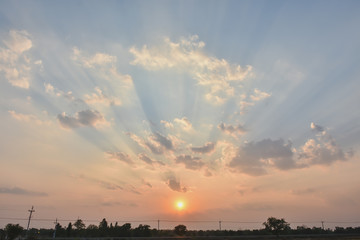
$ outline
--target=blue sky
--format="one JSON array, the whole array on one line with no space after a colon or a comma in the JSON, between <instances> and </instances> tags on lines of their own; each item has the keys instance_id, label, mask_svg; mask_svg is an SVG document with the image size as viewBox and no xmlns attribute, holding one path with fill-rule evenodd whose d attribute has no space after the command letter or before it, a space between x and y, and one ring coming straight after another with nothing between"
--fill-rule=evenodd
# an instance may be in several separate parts
<instances>
[{"instance_id":1,"label":"blue sky","mask_svg":"<svg viewBox=\"0 0 360 240\"><path fill-rule=\"evenodd\" d=\"M35 205L38 218L129 219L218 219L261 222L273 215L299 222L311 222L320 219L331 221L359 221L359 179L357 173L360 166L358 152L360 144L359 43L359 2L355 1L70 1L2 1L0 5L0 113L2 137L0 141L0 165L2 170L0 185L0 213L6 218L23 217L30 205ZM187 203L181 213L173 207L179 198Z\"/></svg>"}]
</instances>

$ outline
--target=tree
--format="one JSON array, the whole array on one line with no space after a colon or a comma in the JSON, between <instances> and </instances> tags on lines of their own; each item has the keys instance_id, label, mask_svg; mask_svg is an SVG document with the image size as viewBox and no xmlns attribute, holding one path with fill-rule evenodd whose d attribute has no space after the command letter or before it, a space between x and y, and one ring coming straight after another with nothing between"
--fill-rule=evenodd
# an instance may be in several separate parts
<instances>
[{"instance_id":1,"label":"tree","mask_svg":"<svg viewBox=\"0 0 360 240\"><path fill-rule=\"evenodd\" d=\"M67 237L71 237L72 233L72 226L71 222L69 222L68 227L66 229L66 233Z\"/></svg>"},{"instance_id":2,"label":"tree","mask_svg":"<svg viewBox=\"0 0 360 240\"><path fill-rule=\"evenodd\" d=\"M108 224L105 218L103 218L103 219L99 224L99 229L100 237L105 237L108 233Z\"/></svg>"},{"instance_id":3,"label":"tree","mask_svg":"<svg viewBox=\"0 0 360 240\"><path fill-rule=\"evenodd\" d=\"M12 240L19 236L19 234L20 236L23 230L23 226L22 228L19 224L7 224L4 230L8 240Z\"/></svg>"},{"instance_id":4,"label":"tree","mask_svg":"<svg viewBox=\"0 0 360 240\"><path fill-rule=\"evenodd\" d=\"M288 231L289 229L290 231L290 224L285 221L284 218L278 219L274 217L269 217L266 222L263 223L263 226L264 224L266 230L274 234L279 235L279 233Z\"/></svg>"},{"instance_id":5,"label":"tree","mask_svg":"<svg viewBox=\"0 0 360 240\"><path fill-rule=\"evenodd\" d=\"M85 229L86 226L85 225L81 219L79 219L73 224L76 229L79 230Z\"/></svg>"},{"instance_id":6,"label":"tree","mask_svg":"<svg viewBox=\"0 0 360 240\"><path fill-rule=\"evenodd\" d=\"M108 224L105 218L103 218L103 219L99 224L99 229L104 229L108 228Z\"/></svg>"},{"instance_id":7,"label":"tree","mask_svg":"<svg viewBox=\"0 0 360 240\"><path fill-rule=\"evenodd\" d=\"M134 233L135 237L149 237L151 236L151 232L150 227L149 225L144 225L140 224L137 228L134 229Z\"/></svg>"},{"instance_id":8,"label":"tree","mask_svg":"<svg viewBox=\"0 0 360 240\"><path fill-rule=\"evenodd\" d=\"M174 232L178 235L181 236L185 235L185 234L187 230L186 226L184 225L180 225L182 224L178 225L174 228Z\"/></svg>"}]
</instances>

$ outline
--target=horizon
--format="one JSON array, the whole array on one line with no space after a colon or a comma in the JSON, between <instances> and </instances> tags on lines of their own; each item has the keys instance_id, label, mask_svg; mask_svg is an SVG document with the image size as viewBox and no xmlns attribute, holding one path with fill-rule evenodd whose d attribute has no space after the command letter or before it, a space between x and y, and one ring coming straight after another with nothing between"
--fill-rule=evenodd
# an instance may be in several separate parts
<instances>
[{"instance_id":1,"label":"horizon","mask_svg":"<svg viewBox=\"0 0 360 240\"><path fill-rule=\"evenodd\" d=\"M234 0L222 1L209 0L179 1L152 0L146 1L28 1L17 0L0 2L0 146L0 228L9 222L5 219L27 219L30 207L35 206L34 219L128 219L132 220L165 219L182 222L195 221L264 222L270 216L283 218L289 222L327 223L358 223L360 214L360 107L360 62L359 1L261 1ZM53 224L34 220L34 224Z\"/></svg>"}]
</instances>

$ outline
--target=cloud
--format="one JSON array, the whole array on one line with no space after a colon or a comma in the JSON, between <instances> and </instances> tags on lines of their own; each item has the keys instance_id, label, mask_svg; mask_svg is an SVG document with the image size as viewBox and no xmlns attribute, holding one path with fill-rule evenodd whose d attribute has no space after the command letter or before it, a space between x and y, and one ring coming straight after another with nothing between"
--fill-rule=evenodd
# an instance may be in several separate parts
<instances>
[{"instance_id":1,"label":"cloud","mask_svg":"<svg viewBox=\"0 0 360 240\"><path fill-rule=\"evenodd\" d=\"M60 90L56 88L52 85L49 83L44 83L45 91L47 93L54 96L58 97L62 97L71 102L73 102L76 104L83 104L84 102L82 99L78 98L77 98L73 95L72 91L65 92Z\"/></svg>"},{"instance_id":2,"label":"cloud","mask_svg":"<svg viewBox=\"0 0 360 240\"><path fill-rule=\"evenodd\" d=\"M184 164L187 169L195 170L199 170L200 169L205 165L204 162L201 161L201 158L197 157L189 156L191 155L186 155L182 154L182 155L176 157L175 161L176 163L180 163Z\"/></svg>"},{"instance_id":3,"label":"cloud","mask_svg":"<svg viewBox=\"0 0 360 240\"><path fill-rule=\"evenodd\" d=\"M100 180L95 178L86 176L81 174L82 175L75 176L71 176L74 177L76 179L85 180L91 183L92 184L96 184L100 186L105 189L114 191L119 190L134 193L140 195L141 195L141 193L137 191L137 189L133 186L129 184L123 183L114 183L108 182L104 180Z\"/></svg>"},{"instance_id":4,"label":"cloud","mask_svg":"<svg viewBox=\"0 0 360 240\"><path fill-rule=\"evenodd\" d=\"M89 104L103 104L109 106L116 106L121 105L121 102L119 98L113 97L109 97L103 93L103 92L99 87L95 87L95 93L90 94L92 95L85 94L85 99L84 101Z\"/></svg>"},{"instance_id":5,"label":"cloud","mask_svg":"<svg viewBox=\"0 0 360 240\"><path fill-rule=\"evenodd\" d=\"M117 160L121 161L130 165L133 165L134 163L129 155L123 152L112 152L109 151L105 153L109 156L110 159Z\"/></svg>"},{"instance_id":6,"label":"cloud","mask_svg":"<svg viewBox=\"0 0 360 240\"><path fill-rule=\"evenodd\" d=\"M239 65L231 64L224 59L219 59L205 54L203 50L205 43L198 40L198 36L195 35L188 38L183 38L178 42L173 42L167 38L164 39L164 43L160 46L148 48L145 44L141 49L132 46L129 51L133 54L134 60L130 63L134 65L139 65L150 71L156 71L169 68L178 69L188 73L196 80L198 84L206 88L208 92L204 95L206 99L215 104L223 104L227 99L236 95L235 93L239 88L239 83L252 75L252 67L248 65L244 68Z\"/></svg>"},{"instance_id":7,"label":"cloud","mask_svg":"<svg viewBox=\"0 0 360 240\"><path fill-rule=\"evenodd\" d=\"M185 131L191 131L192 129L192 125L190 121L185 117L184 117L180 119L179 118L175 118L174 121L174 123L176 123Z\"/></svg>"},{"instance_id":8,"label":"cloud","mask_svg":"<svg viewBox=\"0 0 360 240\"><path fill-rule=\"evenodd\" d=\"M211 142L207 142L204 146L198 147L193 147L189 148L195 153L212 153L214 151L215 147L215 143Z\"/></svg>"},{"instance_id":9,"label":"cloud","mask_svg":"<svg viewBox=\"0 0 360 240\"><path fill-rule=\"evenodd\" d=\"M319 192L318 191L318 189L312 188L307 188L303 189L293 190L290 192L295 195L307 195L315 193Z\"/></svg>"},{"instance_id":10,"label":"cloud","mask_svg":"<svg viewBox=\"0 0 360 240\"><path fill-rule=\"evenodd\" d=\"M101 206L108 207L120 206L129 207L137 207L139 206L135 203L131 202L127 202L111 201L103 201L101 204Z\"/></svg>"},{"instance_id":11,"label":"cloud","mask_svg":"<svg viewBox=\"0 0 360 240\"><path fill-rule=\"evenodd\" d=\"M315 131L316 132L321 133L325 132L324 128L321 126L320 125L316 125L316 124L312 122L310 125L311 129Z\"/></svg>"},{"instance_id":12,"label":"cloud","mask_svg":"<svg viewBox=\"0 0 360 240\"><path fill-rule=\"evenodd\" d=\"M164 125L165 128L169 129L173 129L174 127L173 123L163 120L161 120L160 123Z\"/></svg>"},{"instance_id":13,"label":"cloud","mask_svg":"<svg viewBox=\"0 0 360 240\"><path fill-rule=\"evenodd\" d=\"M152 136L152 139L160 144L160 145L169 150L172 150L173 149L173 145L172 141L168 138L164 136L159 133L155 132Z\"/></svg>"},{"instance_id":14,"label":"cloud","mask_svg":"<svg viewBox=\"0 0 360 240\"><path fill-rule=\"evenodd\" d=\"M311 123L310 128L316 133L317 139L310 139L300 148L299 153L299 157L303 162L304 166L317 165L329 165L336 161L345 161L349 159L353 154L352 150L346 153L337 145L335 139L331 135L331 134L326 131L324 127L314 124L316 123Z\"/></svg>"},{"instance_id":15,"label":"cloud","mask_svg":"<svg viewBox=\"0 0 360 240\"><path fill-rule=\"evenodd\" d=\"M177 180L173 173L168 173L166 177L165 176L165 181L169 188L173 190L174 191L180 192L184 192L184 193L188 191L186 187L182 186L181 185L180 181Z\"/></svg>"},{"instance_id":16,"label":"cloud","mask_svg":"<svg viewBox=\"0 0 360 240\"><path fill-rule=\"evenodd\" d=\"M254 92L250 97L252 101L258 101L262 100L271 96L271 94L261 91L260 90L256 88L255 90L254 88Z\"/></svg>"},{"instance_id":17,"label":"cloud","mask_svg":"<svg viewBox=\"0 0 360 240\"><path fill-rule=\"evenodd\" d=\"M152 185L148 182L143 179L142 178L142 183L146 186L150 188L152 188Z\"/></svg>"},{"instance_id":18,"label":"cloud","mask_svg":"<svg viewBox=\"0 0 360 240\"><path fill-rule=\"evenodd\" d=\"M253 106L258 102L270 97L271 97L271 94L260 90L256 88L255 88L252 94L248 95L244 93L239 96L240 100L239 103L240 109L240 113L243 114L248 107Z\"/></svg>"},{"instance_id":19,"label":"cloud","mask_svg":"<svg viewBox=\"0 0 360 240\"><path fill-rule=\"evenodd\" d=\"M144 139L132 133L127 133L133 141L134 141L140 146L150 151L155 154L162 154L166 151L170 151L174 150L174 147L172 139L161 134L156 132L153 132L155 133L149 135L146 139Z\"/></svg>"},{"instance_id":20,"label":"cloud","mask_svg":"<svg viewBox=\"0 0 360 240\"><path fill-rule=\"evenodd\" d=\"M48 196L48 194L43 192L41 192L31 191L16 187L12 188L7 188L4 187L0 188L0 194L8 194L19 195L36 196Z\"/></svg>"},{"instance_id":21,"label":"cloud","mask_svg":"<svg viewBox=\"0 0 360 240\"><path fill-rule=\"evenodd\" d=\"M116 80L117 82L122 84L122 87L132 87L133 85L132 77L129 75L124 75L118 72L116 65L117 63L117 57L104 53L96 53L93 55L83 53L79 48L75 47L73 49L72 60L76 62L83 67L89 69L94 74L100 77L109 81L113 81Z\"/></svg>"},{"instance_id":22,"label":"cloud","mask_svg":"<svg viewBox=\"0 0 360 240\"><path fill-rule=\"evenodd\" d=\"M227 161L229 167L243 173L251 175L262 175L267 173L267 169L272 167L276 169L285 170L310 167L314 165L329 165L337 161L346 161L353 155L352 151L345 153L337 144L334 138L328 133L324 127L311 123L310 127L316 134L317 138L307 140L304 145L298 148L292 148L292 144L290 141L286 142L282 139L277 140L265 139L258 142L249 142L237 148L227 148L223 153L223 159Z\"/></svg>"},{"instance_id":23,"label":"cloud","mask_svg":"<svg viewBox=\"0 0 360 240\"><path fill-rule=\"evenodd\" d=\"M234 137L237 137L237 135L241 135L245 133L246 132L245 128L241 125L239 124L236 126L230 125L223 123L222 123L218 125L218 128L223 132Z\"/></svg>"},{"instance_id":24,"label":"cloud","mask_svg":"<svg viewBox=\"0 0 360 240\"><path fill-rule=\"evenodd\" d=\"M18 121L25 122L34 123L38 125L49 125L52 123L49 121L44 121L38 118L37 116L29 114L24 114L18 113L12 110L7 111L9 112L12 117Z\"/></svg>"},{"instance_id":25,"label":"cloud","mask_svg":"<svg viewBox=\"0 0 360 240\"><path fill-rule=\"evenodd\" d=\"M102 125L107 125L108 123L105 119L101 114L101 113L95 110L88 110L90 109L82 111L76 113L74 117L70 116L67 116L65 112L61 114L58 115L58 119L63 128L71 129L85 126L96 127Z\"/></svg>"},{"instance_id":26,"label":"cloud","mask_svg":"<svg viewBox=\"0 0 360 240\"><path fill-rule=\"evenodd\" d=\"M236 155L230 160L229 167L233 168L243 173L251 175L262 175L267 173L266 167L274 167L278 169L285 170L295 168L296 164L293 158L292 144L289 142L285 143L283 139L275 140L265 139L258 142L253 142L245 143L245 145L238 148Z\"/></svg>"},{"instance_id":27,"label":"cloud","mask_svg":"<svg viewBox=\"0 0 360 240\"><path fill-rule=\"evenodd\" d=\"M153 166L157 164L158 165L162 165L164 166L165 164L159 161L155 161L153 160L145 154L144 153L140 153L139 155L138 153L138 158L143 161L149 165Z\"/></svg>"},{"instance_id":28,"label":"cloud","mask_svg":"<svg viewBox=\"0 0 360 240\"><path fill-rule=\"evenodd\" d=\"M117 62L117 58L116 56L112 56L104 53L97 53L93 55L88 57L83 55L83 54L77 47L73 47L73 51L72 60L77 61L85 67L88 68L94 68L98 66L104 66L108 65L112 66Z\"/></svg>"},{"instance_id":29,"label":"cloud","mask_svg":"<svg viewBox=\"0 0 360 240\"><path fill-rule=\"evenodd\" d=\"M0 47L0 72L4 72L6 78L11 85L22 88L28 89L30 85L31 74L31 70L32 64L41 65L41 61L39 60L32 63L30 56L26 53L33 47L32 43L31 38L29 33L25 31L11 30L10 29L8 38L2 41L5 46L5 48Z\"/></svg>"}]
</instances>

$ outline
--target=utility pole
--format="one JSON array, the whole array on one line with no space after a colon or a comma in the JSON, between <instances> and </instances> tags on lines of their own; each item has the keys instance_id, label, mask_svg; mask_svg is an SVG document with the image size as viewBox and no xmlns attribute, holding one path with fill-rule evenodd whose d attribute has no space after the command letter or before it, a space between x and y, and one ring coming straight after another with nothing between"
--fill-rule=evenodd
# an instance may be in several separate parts
<instances>
[{"instance_id":1,"label":"utility pole","mask_svg":"<svg viewBox=\"0 0 360 240\"><path fill-rule=\"evenodd\" d=\"M219 224L219 229L221 232L221 225L222 221L220 219Z\"/></svg>"},{"instance_id":2,"label":"utility pole","mask_svg":"<svg viewBox=\"0 0 360 240\"><path fill-rule=\"evenodd\" d=\"M57 223L57 217L55 223L54 221L55 226L53 235L53 239L55 239L56 235L57 225L58 221Z\"/></svg>"},{"instance_id":3,"label":"utility pole","mask_svg":"<svg viewBox=\"0 0 360 240\"><path fill-rule=\"evenodd\" d=\"M324 230L324 221L321 221L322 225L322 229Z\"/></svg>"},{"instance_id":4,"label":"utility pole","mask_svg":"<svg viewBox=\"0 0 360 240\"><path fill-rule=\"evenodd\" d=\"M159 232L160 223L160 220L157 220L158 226L157 228Z\"/></svg>"},{"instance_id":5,"label":"utility pole","mask_svg":"<svg viewBox=\"0 0 360 240\"><path fill-rule=\"evenodd\" d=\"M33 205L31 209L32 210L28 210L30 213L28 221L27 228L26 237L28 234L28 232L29 228L32 215L33 212L35 212Z\"/></svg>"}]
</instances>

